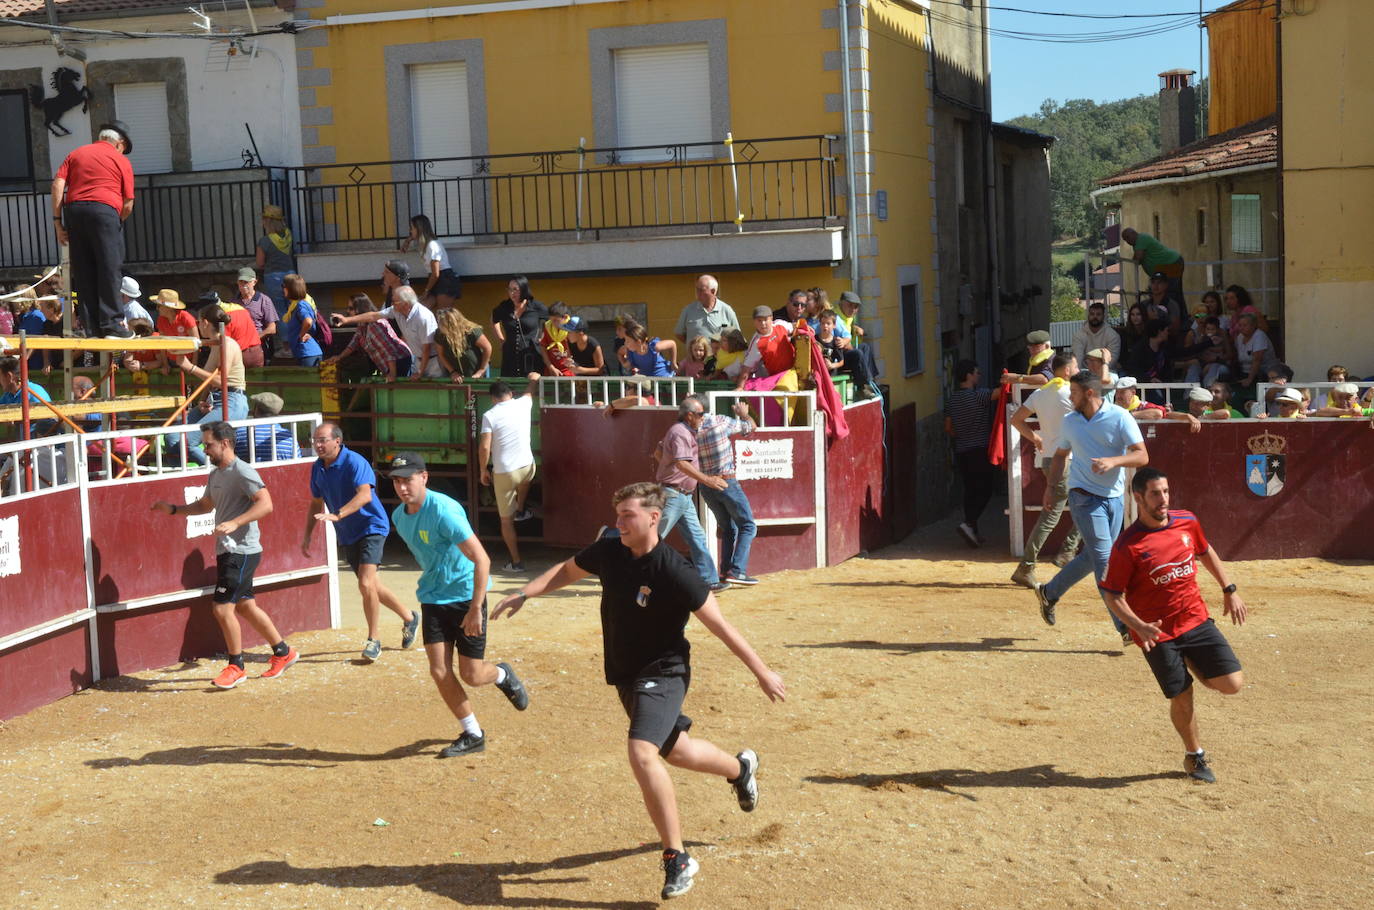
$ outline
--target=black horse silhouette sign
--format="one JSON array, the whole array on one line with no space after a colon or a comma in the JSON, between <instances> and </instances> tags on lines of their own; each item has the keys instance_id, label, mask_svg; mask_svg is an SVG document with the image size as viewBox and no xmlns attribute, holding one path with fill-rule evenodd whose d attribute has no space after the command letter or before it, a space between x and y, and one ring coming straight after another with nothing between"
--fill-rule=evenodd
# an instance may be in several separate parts
<instances>
[{"instance_id":1,"label":"black horse silhouette sign","mask_svg":"<svg viewBox=\"0 0 1374 910\"><path fill-rule=\"evenodd\" d=\"M72 68L59 67L53 73L49 81L51 88L56 92L56 96L45 98L42 85L29 85L30 100L33 106L43 111L46 128L55 136L68 136L71 131L62 125L60 120L66 112L80 104L83 113L87 112L91 95L89 90L86 86L77 87L82 78L81 74Z\"/></svg>"}]
</instances>

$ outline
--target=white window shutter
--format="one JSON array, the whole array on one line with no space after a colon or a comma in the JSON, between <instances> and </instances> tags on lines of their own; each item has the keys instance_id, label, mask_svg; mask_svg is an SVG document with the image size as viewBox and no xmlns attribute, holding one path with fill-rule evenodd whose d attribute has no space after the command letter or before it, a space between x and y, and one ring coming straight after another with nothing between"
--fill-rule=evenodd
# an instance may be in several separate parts
<instances>
[{"instance_id":1,"label":"white window shutter","mask_svg":"<svg viewBox=\"0 0 1374 910\"><path fill-rule=\"evenodd\" d=\"M667 146L675 144L720 141L725 137L711 135L710 67L708 45L692 44L620 49L614 52L617 140L619 146ZM631 155L626 160L653 160L658 155Z\"/></svg>"},{"instance_id":2,"label":"white window shutter","mask_svg":"<svg viewBox=\"0 0 1374 910\"><path fill-rule=\"evenodd\" d=\"M116 84L114 88L115 115L127 125L134 148L129 157L135 174L167 173L173 171L173 165L166 86L160 82Z\"/></svg>"},{"instance_id":3,"label":"white window shutter","mask_svg":"<svg viewBox=\"0 0 1374 910\"><path fill-rule=\"evenodd\" d=\"M411 110L414 127L414 153L416 158L434 158L467 157L471 155L470 123L466 65L463 61L415 65L410 67Z\"/></svg>"}]
</instances>

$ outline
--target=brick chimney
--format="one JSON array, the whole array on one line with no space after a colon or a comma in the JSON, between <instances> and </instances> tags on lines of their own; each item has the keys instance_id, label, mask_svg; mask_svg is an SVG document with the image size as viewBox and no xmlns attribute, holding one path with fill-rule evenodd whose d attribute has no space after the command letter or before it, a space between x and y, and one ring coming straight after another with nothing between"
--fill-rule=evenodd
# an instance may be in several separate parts
<instances>
[{"instance_id":1,"label":"brick chimney","mask_svg":"<svg viewBox=\"0 0 1374 910\"><path fill-rule=\"evenodd\" d=\"M1196 124L1196 95L1191 80L1196 71L1184 69L1173 69L1159 74L1161 81L1159 96L1160 140L1161 153L1166 154L1195 141L1197 137Z\"/></svg>"}]
</instances>

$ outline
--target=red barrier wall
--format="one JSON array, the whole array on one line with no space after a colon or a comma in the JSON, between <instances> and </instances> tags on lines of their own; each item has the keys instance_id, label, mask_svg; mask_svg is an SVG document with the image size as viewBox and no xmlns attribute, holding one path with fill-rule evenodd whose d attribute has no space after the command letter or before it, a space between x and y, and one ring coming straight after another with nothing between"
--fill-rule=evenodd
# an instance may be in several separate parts
<instances>
[{"instance_id":1,"label":"red barrier wall","mask_svg":"<svg viewBox=\"0 0 1374 910\"><path fill-rule=\"evenodd\" d=\"M0 500L0 521L17 517L20 571L0 578L0 637L15 633L52 619L86 609L88 605L85 574L79 570L85 561L82 532L80 489L74 488L39 494L27 498Z\"/></svg>"},{"instance_id":2,"label":"red barrier wall","mask_svg":"<svg viewBox=\"0 0 1374 910\"><path fill-rule=\"evenodd\" d=\"M656 446L676 419L676 408L638 408L615 411L609 419L586 407L545 407L540 413L543 456L541 467L545 500L543 522L545 540L549 545L581 548L590 543L599 525L614 525L615 515L610 502L614 492L626 484L654 479L654 467L651 457Z\"/></svg>"},{"instance_id":3,"label":"red barrier wall","mask_svg":"<svg viewBox=\"0 0 1374 910\"><path fill-rule=\"evenodd\" d=\"M1151 465L1168 472L1173 506L1197 513L1211 541L1226 560L1241 560L1316 557L1335 559L1374 559L1374 470L1374 429L1364 420L1269 420L1208 422L1195 435L1181 422L1142 423ZM1286 477L1281 490L1270 496L1258 496L1246 486L1246 457L1265 435L1280 442ZM1024 461L1026 503L1038 503L1044 485L1030 461ZM1052 554L1063 531L1057 533L1044 552ZM1026 512L1027 534L1038 513Z\"/></svg>"},{"instance_id":4,"label":"red barrier wall","mask_svg":"<svg viewBox=\"0 0 1374 910\"><path fill-rule=\"evenodd\" d=\"M793 452L792 465L793 477L789 479L755 478L739 481L756 520L801 518L815 515L816 458L813 431L799 432L760 430L746 437L734 437L739 442L791 439ZM815 566L817 529L815 523L760 526L751 550L748 571L755 576L784 570ZM712 549L720 568L719 545L717 540Z\"/></svg>"},{"instance_id":5,"label":"red barrier wall","mask_svg":"<svg viewBox=\"0 0 1374 910\"><path fill-rule=\"evenodd\" d=\"M89 648L89 621L85 621L0 652L0 721L14 717L90 686L93 682Z\"/></svg>"},{"instance_id":6,"label":"red barrier wall","mask_svg":"<svg viewBox=\"0 0 1374 910\"><path fill-rule=\"evenodd\" d=\"M188 521L210 521L210 515L193 518L150 512L151 503L161 500L184 505L187 487L205 487L207 474L199 473L93 487L89 491L96 605L111 604L211 585L215 580L215 546L213 534L186 538ZM321 565L325 557L324 534L315 534L309 558L301 553L300 543L309 502L309 462L283 465L258 465L258 470L272 496L274 511L259 524L264 554L256 574L263 576ZM328 626L326 603L322 627Z\"/></svg>"},{"instance_id":7,"label":"red barrier wall","mask_svg":"<svg viewBox=\"0 0 1374 910\"><path fill-rule=\"evenodd\" d=\"M827 448L826 513L827 529L827 565L835 565L867 550L875 549L889 542L884 486L885 431L881 401L875 399L846 409L845 416L851 433L845 439L829 441Z\"/></svg>"},{"instance_id":8,"label":"red barrier wall","mask_svg":"<svg viewBox=\"0 0 1374 910\"><path fill-rule=\"evenodd\" d=\"M102 675L108 677L166 666L180 661L211 656L224 651L224 640L211 611L210 597L205 597L136 610L100 613L98 634ZM281 583L256 590L256 601L271 617L279 632L286 638L296 632L328 627L328 576L320 575ZM244 649L260 648L265 644L250 624L241 621Z\"/></svg>"}]
</instances>

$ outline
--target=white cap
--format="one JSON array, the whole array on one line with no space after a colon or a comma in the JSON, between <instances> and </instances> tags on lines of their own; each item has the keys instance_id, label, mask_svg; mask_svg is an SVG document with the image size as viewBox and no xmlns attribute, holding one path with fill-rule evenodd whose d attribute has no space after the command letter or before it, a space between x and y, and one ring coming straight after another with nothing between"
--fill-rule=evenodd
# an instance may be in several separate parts
<instances>
[{"instance_id":1,"label":"white cap","mask_svg":"<svg viewBox=\"0 0 1374 910\"><path fill-rule=\"evenodd\" d=\"M136 280L128 276L123 276L121 287L121 292L124 296L137 299L141 297L141 290L140 286Z\"/></svg>"},{"instance_id":2,"label":"white cap","mask_svg":"<svg viewBox=\"0 0 1374 910\"><path fill-rule=\"evenodd\" d=\"M1113 377L1114 380L1113 385L1116 390L1122 390L1136 387L1137 383L1136 377L1128 376L1122 377Z\"/></svg>"},{"instance_id":3,"label":"white cap","mask_svg":"<svg viewBox=\"0 0 1374 910\"><path fill-rule=\"evenodd\" d=\"M1288 386L1278 393L1274 400L1281 402L1289 402L1298 404L1302 404L1302 394L1296 389Z\"/></svg>"},{"instance_id":4,"label":"white cap","mask_svg":"<svg viewBox=\"0 0 1374 910\"><path fill-rule=\"evenodd\" d=\"M1347 382L1343 382L1332 387L1332 392L1348 395L1354 395L1358 394L1358 387L1355 383Z\"/></svg>"},{"instance_id":5,"label":"white cap","mask_svg":"<svg viewBox=\"0 0 1374 910\"><path fill-rule=\"evenodd\" d=\"M1190 400L1201 402L1210 402L1214 399L1212 393L1205 388L1196 387L1189 390L1188 396Z\"/></svg>"}]
</instances>

